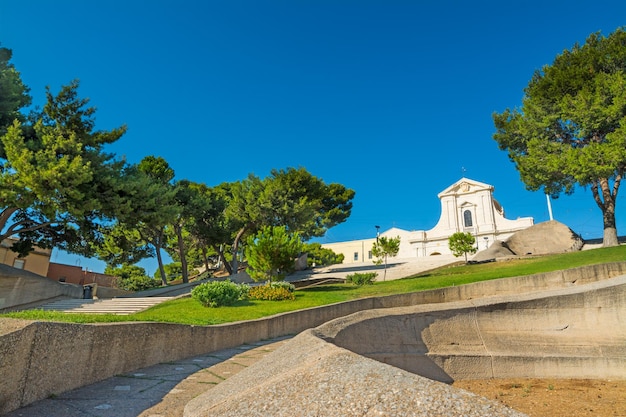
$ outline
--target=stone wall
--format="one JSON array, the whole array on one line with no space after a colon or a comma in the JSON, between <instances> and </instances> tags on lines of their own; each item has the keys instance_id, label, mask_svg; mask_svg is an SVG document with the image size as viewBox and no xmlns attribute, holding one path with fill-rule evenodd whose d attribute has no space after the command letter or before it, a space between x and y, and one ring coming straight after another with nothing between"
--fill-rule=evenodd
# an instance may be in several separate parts
<instances>
[{"instance_id":1,"label":"stone wall","mask_svg":"<svg viewBox=\"0 0 626 417\"><path fill-rule=\"evenodd\" d=\"M552 288L564 288L626 274L626 262L592 266L531 276L500 279L415 293L363 299L287 313L256 320L211 326L193 326L158 323L144 323L78 324L20 321L9 319L0 319L0 386L0 415L40 399L130 371L162 362L170 361L271 338L299 333L306 329L316 327L331 320L365 310L474 299L490 295L514 294Z\"/></svg>"}]
</instances>

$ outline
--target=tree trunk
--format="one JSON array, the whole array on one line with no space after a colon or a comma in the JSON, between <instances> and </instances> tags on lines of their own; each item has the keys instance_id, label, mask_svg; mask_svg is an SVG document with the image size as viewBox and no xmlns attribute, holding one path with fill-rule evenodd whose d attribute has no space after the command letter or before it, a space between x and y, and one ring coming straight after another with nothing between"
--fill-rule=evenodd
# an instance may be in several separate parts
<instances>
[{"instance_id":1,"label":"tree trunk","mask_svg":"<svg viewBox=\"0 0 626 417\"><path fill-rule=\"evenodd\" d=\"M161 253L161 249L163 245L163 232L162 229L154 240L154 245L158 263L159 271L161 276L162 284L167 287L167 277L164 268Z\"/></svg>"},{"instance_id":2,"label":"tree trunk","mask_svg":"<svg viewBox=\"0 0 626 417\"><path fill-rule=\"evenodd\" d=\"M218 254L220 260L222 265L224 265L224 267L230 276L231 275L233 274L232 266L228 263L225 257L222 247L216 245L212 247Z\"/></svg>"},{"instance_id":3,"label":"tree trunk","mask_svg":"<svg viewBox=\"0 0 626 417\"><path fill-rule=\"evenodd\" d=\"M160 249L161 251L161 245L159 244L160 245L156 245L156 253L158 264L159 269L161 277L162 283L165 286L167 286L167 277L164 268L161 254Z\"/></svg>"},{"instance_id":4,"label":"tree trunk","mask_svg":"<svg viewBox=\"0 0 626 417\"><path fill-rule=\"evenodd\" d=\"M5 208L0 214L0 231L5 231L7 222L11 217L18 209L16 208ZM1 241L11 236L9 235L1 235L0 237Z\"/></svg>"},{"instance_id":5,"label":"tree trunk","mask_svg":"<svg viewBox=\"0 0 626 417\"><path fill-rule=\"evenodd\" d=\"M186 253L183 240L182 231L182 226L178 225L174 226L177 236L179 250L179 254L181 262L182 276L183 283L189 283L188 274L188 269L186 257Z\"/></svg>"},{"instance_id":6,"label":"tree trunk","mask_svg":"<svg viewBox=\"0 0 626 417\"><path fill-rule=\"evenodd\" d=\"M205 267L205 271L209 271L210 268L209 267L208 259L206 246L204 246L201 251L202 256L203 260L202 258Z\"/></svg>"},{"instance_id":7,"label":"tree trunk","mask_svg":"<svg viewBox=\"0 0 626 417\"><path fill-rule=\"evenodd\" d=\"M240 241L242 237L246 230L245 226L241 228L237 234L233 243L232 252L233 256L232 263L232 268L230 272L231 276L233 274L237 274L238 272L238 263L237 254L239 246Z\"/></svg>"},{"instance_id":8,"label":"tree trunk","mask_svg":"<svg viewBox=\"0 0 626 417\"><path fill-rule=\"evenodd\" d=\"M615 227L605 227L604 229L603 242L603 247L607 247L618 246L619 244L618 238L617 235L617 231Z\"/></svg>"},{"instance_id":9,"label":"tree trunk","mask_svg":"<svg viewBox=\"0 0 626 417\"><path fill-rule=\"evenodd\" d=\"M619 246L615 218L615 205L621 179L621 175L617 175L613 185L612 191L611 189L608 178L602 178L592 183L592 192L594 199L601 210L603 215L603 247Z\"/></svg>"},{"instance_id":10,"label":"tree trunk","mask_svg":"<svg viewBox=\"0 0 626 417\"><path fill-rule=\"evenodd\" d=\"M384 270L384 274L383 281L386 281L387 264L387 255L385 255L384 265L385 263Z\"/></svg>"}]
</instances>

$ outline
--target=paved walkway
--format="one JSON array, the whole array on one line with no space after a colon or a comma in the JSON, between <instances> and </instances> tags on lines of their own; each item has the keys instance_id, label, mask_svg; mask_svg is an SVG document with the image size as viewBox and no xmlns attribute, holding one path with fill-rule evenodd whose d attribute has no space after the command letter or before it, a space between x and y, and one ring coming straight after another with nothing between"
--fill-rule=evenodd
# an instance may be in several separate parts
<instances>
[{"instance_id":1,"label":"paved walkway","mask_svg":"<svg viewBox=\"0 0 626 417\"><path fill-rule=\"evenodd\" d=\"M182 417L185 405L192 399L259 360L285 343L290 338L280 338L218 351L169 363L164 363L117 376L37 402L4 415L2 417Z\"/></svg>"}]
</instances>

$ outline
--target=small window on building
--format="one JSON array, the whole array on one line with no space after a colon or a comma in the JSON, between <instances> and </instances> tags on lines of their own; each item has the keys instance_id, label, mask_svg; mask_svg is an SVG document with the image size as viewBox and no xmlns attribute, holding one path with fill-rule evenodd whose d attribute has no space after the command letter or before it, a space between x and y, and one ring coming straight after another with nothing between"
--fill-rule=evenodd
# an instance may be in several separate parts
<instances>
[{"instance_id":1,"label":"small window on building","mask_svg":"<svg viewBox=\"0 0 626 417\"><path fill-rule=\"evenodd\" d=\"M359 257L358 254L358 252L354 252L354 261L358 261Z\"/></svg>"},{"instance_id":2,"label":"small window on building","mask_svg":"<svg viewBox=\"0 0 626 417\"><path fill-rule=\"evenodd\" d=\"M371 260L373 256L372 255L372 251L368 251L368 259L369 259Z\"/></svg>"},{"instance_id":3,"label":"small window on building","mask_svg":"<svg viewBox=\"0 0 626 417\"><path fill-rule=\"evenodd\" d=\"M473 227L472 214L470 210L465 210L463 213L464 222L464 226L467 227Z\"/></svg>"},{"instance_id":4,"label":"small window on building","mask_svg":"<svg viewBox=\"0 0 626 417\"><path fill-rule=\"evenodd\" d=\"M25 261L24 259L15 259L13 263L13 267L19 269L24 269Z\"/></svg>"}]
</instances>

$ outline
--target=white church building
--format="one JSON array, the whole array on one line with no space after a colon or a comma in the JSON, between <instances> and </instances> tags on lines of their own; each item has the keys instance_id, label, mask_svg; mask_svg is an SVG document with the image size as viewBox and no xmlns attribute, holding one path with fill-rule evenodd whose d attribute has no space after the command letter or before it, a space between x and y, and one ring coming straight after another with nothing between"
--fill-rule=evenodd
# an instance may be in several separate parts
<instances>
[{"instance_id":1,"label":"white church building","mask_svg":"<svg viewBox=\"0 0 626 417\"><path fill-rule=\"evenodd\" d=\"M490 246L495 240L504 241L516 232L532 226L534 222L532 217L519 218L515 220L506 219L503 208L493 196L494 187L490 185L466 178L462 178L438 194L441 204L441 212L439 220L435 227L427 231L411 231L394 228L385 231L379 235L394 238L399 236L401 240L398 258L420 258L439 255L452 255L448 245L448 237L457 232L471 233L475 237L478 250L483 250ZM323 247L344 254L344 263L365 262L372 260L371 248L376 238L352 241L322 244Z\"/></svg>"}]
</instances>

